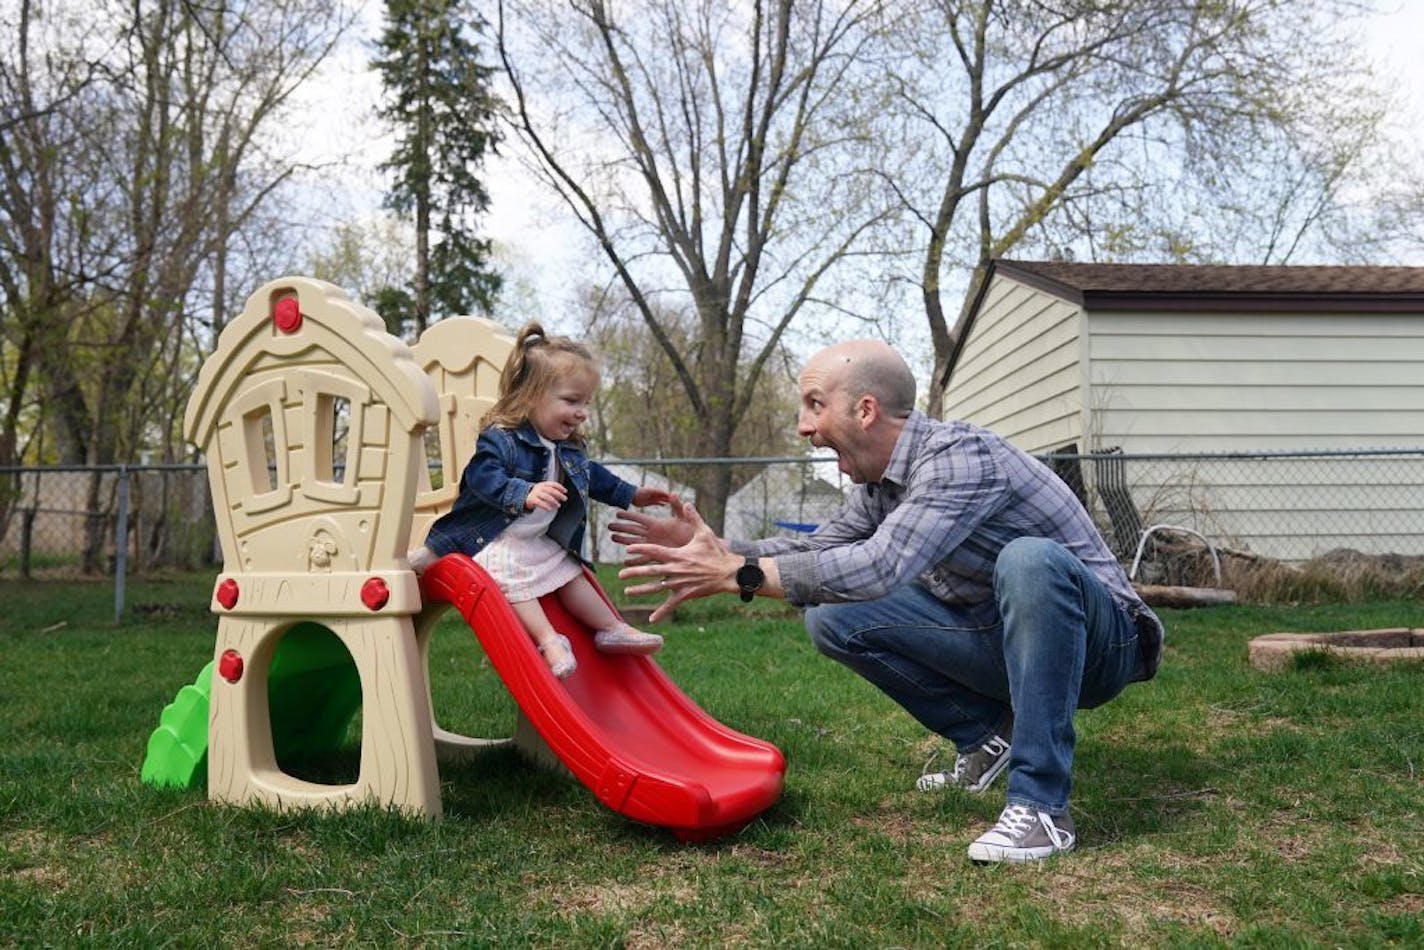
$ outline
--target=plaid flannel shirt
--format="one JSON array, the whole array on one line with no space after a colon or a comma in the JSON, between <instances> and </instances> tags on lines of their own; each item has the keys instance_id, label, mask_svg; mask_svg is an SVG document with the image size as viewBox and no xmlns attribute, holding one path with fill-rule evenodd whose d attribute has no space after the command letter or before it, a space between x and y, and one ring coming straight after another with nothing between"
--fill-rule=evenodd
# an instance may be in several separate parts
<instances>
[{"instance_id":1,"label":"plaid flannel shirt","mask_svg":"<svg viewBox=\"0 0 1424 950\"><path fill-rule=\"evenodd\" d=\"M1135 620L1143 645L1144 677L1155 674L1163 639L1163 625L1136 592L1081 503L1049 468L990 431L961 421L936 421L915 410L905 423L881 482L857 486L847 504L809 536L732 543L736 553L775 558L786 599L796 605L872 600L916 580L938 599L991 622L997 620L992 581L997 554L1011 540L1024 536L1049 538L1063 545L1091 570Z\"/></svg>"}]
</instances>

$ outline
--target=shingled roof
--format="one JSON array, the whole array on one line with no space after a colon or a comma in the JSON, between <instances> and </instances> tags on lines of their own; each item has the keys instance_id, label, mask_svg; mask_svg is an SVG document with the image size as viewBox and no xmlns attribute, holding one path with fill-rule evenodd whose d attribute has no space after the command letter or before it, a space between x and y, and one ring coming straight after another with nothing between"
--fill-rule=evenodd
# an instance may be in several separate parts
<instances>
[{"instance_id":1,"label":"shingled roof","mask_svg":"<svg viewBox=\"0 0 1424 950\"><path fill-rule=\"evenodd\" d=\"M1246 266L1080 263L997 260L991 270L1092 309L1303 311L1424 312L1424 267L1314 266Z\"/></svg>"}]
</instances>

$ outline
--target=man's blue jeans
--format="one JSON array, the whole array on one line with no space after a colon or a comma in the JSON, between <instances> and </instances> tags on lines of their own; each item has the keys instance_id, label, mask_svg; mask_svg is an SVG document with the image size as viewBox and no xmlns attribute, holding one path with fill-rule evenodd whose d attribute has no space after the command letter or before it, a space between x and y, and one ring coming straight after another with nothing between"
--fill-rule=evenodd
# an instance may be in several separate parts
<instances>
[{"instance_id":1,"label":"man's blue jeans","mask_svg":"<svg viewBox=\"0 0 1424 950\"><path fill-rule=\"evenodd\" d=\"M1004 546L996 562L994 581L995 603L967 609L942 603L918 584L910 584L878 600L815 606L806 612L807 631L819 650L873 683L930 730L952 741L960 751L973 751L994 733L1011 709L1014 715L1007 801L1060 815L1068 807L1075 736L1073 721L1076 709L1097 706L1113 698L1131 679L1139 662L1136 624L1089 569L1058 542L1039 538L1019 538Z\"/></svg>"}]
</instances>

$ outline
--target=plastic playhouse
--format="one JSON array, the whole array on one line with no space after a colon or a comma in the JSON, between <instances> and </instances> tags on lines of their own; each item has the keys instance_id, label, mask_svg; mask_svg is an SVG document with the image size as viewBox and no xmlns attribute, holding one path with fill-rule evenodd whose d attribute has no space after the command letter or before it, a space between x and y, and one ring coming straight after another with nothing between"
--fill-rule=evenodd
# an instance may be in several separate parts
<instances>
[{"instance_id":1,"label":"plastic playhouse","mask_svg":"<svg viewBox=\"0 0 1424 950\"><path fill-rule=\"evenodd\" d=\"M564 682L553 677L502 594L484 571L465 555L447 555L417 580L404 555L452 501L513 340L492 322L464 316L435 323L411 349L387 333L378 317L331 284L293 276L262 286L223 332L187 406L184 435L205 452L225 570L215 582L211 610L219 616L213 661L164 710L148 745L141 778L154 786L207 787L210 799L278 807L349 807L374 801L420 815L441 816L438 764L510 742L537 762L560 763L615 813L670 829L682 840L705 840L737 831L779 798L786 764L777 747L727 728L698 707L648 658L597 653L589 632L549 598L543 607L572 643L579 671ZM438 727L428 682L428 651L435 622L451 607L462 615L519 707L517 726L510 738L480 740ZM279 758L338 749L360 711L360 770L354 784L333 786L298 779L279 768ZM433 489L425 447L438 443L441 478Z\"/></svg>"}]
</instances>

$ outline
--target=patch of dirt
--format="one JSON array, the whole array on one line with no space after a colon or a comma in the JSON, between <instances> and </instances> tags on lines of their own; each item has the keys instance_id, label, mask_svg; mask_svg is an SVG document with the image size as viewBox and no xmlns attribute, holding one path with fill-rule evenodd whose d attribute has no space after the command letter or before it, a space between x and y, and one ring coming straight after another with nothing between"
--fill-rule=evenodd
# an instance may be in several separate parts
<instances>
[{"instance_id":1,"label":"patch of dirt","mask_svg":"<svg viewBox=\"0 0 1424 950\"><path fill-rule=\"evenodd\" d=\"M1216 903L1212 891L1189 880L1192 871L1200 866L1208 876L1217 864L1213 857L1186 858L1163 850L1161 842L1149 842L1128 851L1100 852L1087 848L1045 870L1052 871L1052 880L1045 882L1043 897L1054 905L1057 919L1087 927L1115 917L1122 924L1122 946L1139 946L1148 943L1158 921L1168 921L1192 928L1208 930L1225 941L1241 930L1241 922L1230 910ZM1149 882L1136 879L1144 862L1168 867L1171 873L1154 876Z\"/></svg>"},{"instance_id":2,"label":"patch of dirt","mask_svg":"<svg viewBox=\"0 0 1424 950\"><path fill-rule=\"evenodd\" d=\"M760 848L750 845L740 843L733 846L730 853L734 856L748 861L764 868L776 868L783 867L794 861L793 857L784 853Z\"/></svg>"},{"instance_id":3,"label":"patch of dirt","mask_svg":"<svg viewBox=\"0 0 1424 950\"><path fill-rule=\"evenodd\" d=\"M1407 893L1397 895L1381 903L1378 908L1384 912L1394 914L1406 914L1417 915L1424 914L1424 894Z\"/></svg>"},{"instance_id":4,"label":"patch of dirt","mask_svg":"<svg viewBox=\"0 0 1424 950\"><path fill-rule=\"evenodd\" d=\"M591 885L568 886L553 895L552 903L564 916L576 916L589 911L599 915L639 913L669 898L659 888L646 882L634 882L607 882ZM685 899L692 896L690 890Z\"/></svg>"},{"instance_id":5,"label":"patch of dirt","mask_svg":"<svg viewBox=\"0 0 1424 950\"><path fill-rule=\"evenodd\" d=\"M25 866L2 872L4 877L16 881L23 881L54 891L64 891L70 884L68 871L63 867L52 864L50 859L65 846L64 839L28 828L5 835L4 841L5 850L20 857Z\"/></svg>"}]
</instances>

